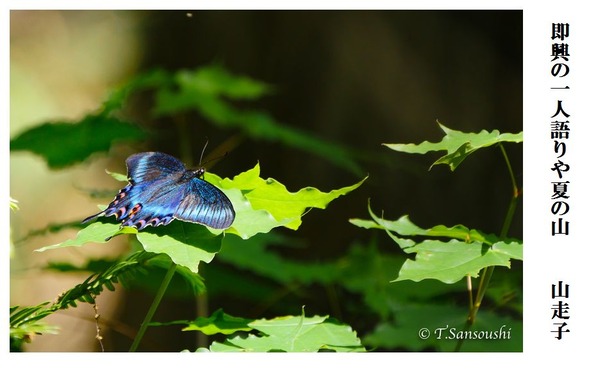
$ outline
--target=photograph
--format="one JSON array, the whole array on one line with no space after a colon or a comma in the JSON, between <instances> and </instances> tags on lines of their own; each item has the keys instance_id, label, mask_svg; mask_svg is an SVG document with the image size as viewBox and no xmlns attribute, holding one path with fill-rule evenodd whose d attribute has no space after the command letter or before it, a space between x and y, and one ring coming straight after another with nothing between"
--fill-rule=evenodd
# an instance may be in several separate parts
<instances>
[{"instance_id":1,"label":"photograph","mask_svg":"<svg viewBox=\"0 0 600 391\"><path fill-rule=\"evenodd\" d=\"M522 300L523 13L519 10L311 11L189 11L29 10L11 12L11 298L11 351L90 352L96 351L367 352L522 352L523 307Z\"/></svg>"},{"instance_id":2,"label":"photograph","mask_svg":"<svg viewBox=\"0 0 600 391\"><path fill-rule=\"evenodd\" d=\"M599 266L593 251L600 212L596 190L595 147L600 141L595 114L600 106L599 33L586 3L459 2L259 2L91 3L85 6L9 2L4 11L4 110L6 151L4 157L6 265L3 273L8 333L3 350L8 376L42 386L105 388L107 375L125 388L242 387L249 389L280 389L293 383L303 387L358 389L375 386L462 389L467 384L485 384L490 390L535 386L570 387L574 379L593 379L593 360L580 359L581 351L596 351L595 277ZM558 365L563 376L548 375L548 368Z\"/></svg>"}]
</instances>

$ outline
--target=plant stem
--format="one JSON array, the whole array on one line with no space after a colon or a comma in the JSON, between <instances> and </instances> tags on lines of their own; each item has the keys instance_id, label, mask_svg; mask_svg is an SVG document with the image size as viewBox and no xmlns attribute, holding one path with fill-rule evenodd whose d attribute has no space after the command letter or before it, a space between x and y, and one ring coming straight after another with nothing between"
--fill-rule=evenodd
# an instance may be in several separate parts
<instances>
[{"instance_id":1,"label":"plant stem","mask_svg":"<svg viewBox=\"0 0 600 391\"><path fill-rule=\"evenodd\" d=\"M143 336L159 305L176 270L177 265L172 262L169 268L166 273L164 278L150 307L130 348L129 352L134 352L136 351Z\"/></svg>"},{"instance_id":2,"label":"plant stem","mask_svg":"<svg viewBox=\"0 0 600 391\"><path fill-rule=\"evenodd\" d=\"M209 306L208 293L206 292L201 295L196 297L196 315L200 317L209 317ZM207 348L209 347L208 340L208 335L201 332L197 334L197 346ZM204 262L199 262L198 270L198 274L202 276L204 266Z\"/></svg>"},{"instance_id":3,"label":"plant stem","mask_svg":"<svg viewBox=\"0 0 600 391\"><path fill-rule=\"evenodd\" d=\"M500 235L500 240L505 239L512 221L520 193L516 183L516 179L506 151L502 143L498 143L507 166L512 185L512 195L506 215L502 227ZM492 276L494 271L495 266L488 266L482 272L481 277L476 296L475 301L470 308L465 325L462 329L468 330L473 324ZM455 351L459 351L464 340L459 339L455 348Z\"/></svg>"}]
</instances>

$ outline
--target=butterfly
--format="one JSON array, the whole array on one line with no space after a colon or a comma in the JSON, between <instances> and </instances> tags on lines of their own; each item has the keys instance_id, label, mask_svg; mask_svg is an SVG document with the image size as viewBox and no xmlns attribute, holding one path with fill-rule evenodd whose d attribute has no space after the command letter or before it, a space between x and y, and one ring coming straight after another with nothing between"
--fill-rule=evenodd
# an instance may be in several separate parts
<instances>
[{"instance_id":1,"label":"butterfly","mask_svg":"<svg viewBox=\"0 0 600 391\"><path fill-rule=\"evenodd\" d=\"M141 230L149 226L167 225L174 219L201 224L218 229L225 229L232 225L235 218L235 211L229 198L219 189L203 179L205 169L201 168L194 170L186 169L185 165L175 157L159 152L144 152L129 156L126 161L128 182L127 186L121 189L106 209L83 220L83 224L101 215L108 216L115 215L117 220L121 222L121 227L131 226Z\"/></svg>"}]
</instances>

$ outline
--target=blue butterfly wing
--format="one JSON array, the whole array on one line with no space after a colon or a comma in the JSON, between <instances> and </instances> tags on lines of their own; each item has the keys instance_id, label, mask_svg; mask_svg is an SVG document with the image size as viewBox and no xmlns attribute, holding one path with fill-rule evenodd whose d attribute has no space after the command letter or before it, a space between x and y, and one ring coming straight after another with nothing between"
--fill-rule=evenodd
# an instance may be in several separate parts
<instances>
[{"instance_id":1,"label":"blue butterfly wing","mask_svg":"<svg viewBox=\"0 0 600 391\"><path fill-rule=\"evenodd\" d=\"M197 177L193 177L186 183L182 198L173 216L180 220L203 224L216 229L225 229L232 225L235 218L235 212L233 206L228 198L223 192L213 185L206 181Z\"/></svg>"},{"instance_id":2,"label":"blue butterfly wing","mask_svg":"<svg viewBox=\"0 0 600 391\"><path fill-rule=\"evenodd\" d=\"M114 214L122 226L134 226L140 230L148 226L166 225L172 221L174 212L183 195L175 184L186 172L185 166L177 159L169 155L158 152L148 152L131 155L126 161L129 183L125 188L121 189L114 199L105 210L83 220L84 223L100 215L110 216Z\"/></svg>"},{"instance_id":3,"label":"blue butterfly wing","mask_svg":"<svg viewBox=\"0 0 600 391\"><path fill-rule=\"evenodd\" d=\"M128 179L134 184L139 184L143 186L151 185L156 182L165 180L172 181L173 177L177 177L183 175L186 169L182 162L174 157L164 153L158 152L147 152L131 155L126 161L128 175Z\"/></svg>"},{"instance_id":4,"label":"blue butterfly wing","mask_svg":"<svg viewBox=\"0 0 600 391\"><path fill-rule=\"evenodd\" d=\"M185 221L203 224L214 228L225 229L231 225L235 217L233 206L227 196L214 186L198 177L199 171L187 170L181 161L169 155L158 152L147 152L132 155L126 161L129 183L125 188L121 189L115 198L105 210L85 219L84 223L100 215L110 216L114 214L122 226L135 226L139 231L149 226L167 225L175 218Z\"/></svg>"},{"instance_id":5,"label":"blue butterfly wing","mask_svg":"<svg viewBox=\"0 0 600 391\"><path fill-rule=\"evenodd\" d=\"M113 209L120 207L115 213L122 226L135 226L139 231L148 226L168 225L173 219L175 211L183 197L183 186L179 185L174 185L172 181L168 180L158 180L150 184L145 183L134 185L131 190L127 193L122 202L117 205Z\"/></svg>"}]
</instances>

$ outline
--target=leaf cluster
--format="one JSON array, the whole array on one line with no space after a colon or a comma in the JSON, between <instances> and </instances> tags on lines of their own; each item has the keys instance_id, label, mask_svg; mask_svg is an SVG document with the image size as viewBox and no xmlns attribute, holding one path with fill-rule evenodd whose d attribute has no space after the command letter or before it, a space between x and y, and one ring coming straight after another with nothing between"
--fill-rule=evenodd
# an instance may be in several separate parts
<instances>
[{"instance_id":1,"label":"leaf cluster","mask_svg":"<svg viewBox=\"0 0 600 391\"><path fill-rule=\"evenodd\" d=\"M355 332L348 326L328 316L320 316L306 317L303 308L301 316L286 316L269 319L247 319L228 315L220 308L209 317L199 317L193 321L187 323L183 331L199 331L208 335L223 334L228 336L224 342L213 342L208 349L202 349L198 351L223 352L312 352L325 351L348 352L360 352L365 350Z\"/></svg>"},{"instance_id":2,"label":"leaf cluster","mask_svg":"<svg viewBox=\"0 0 600 391\"><path fill-rule=\"evenodd\" d=\"M138 253L120 262L111 262L109 266L97 273L93 273L83 282L64 292L52 303L46 302L33 306L13 306L10 310L10 328L11 350L22 350L22 342L29 342L35 334L58 333L58 328L44 323L43 319L57 311L77 306L79 302L90 303L95 303L95 299L105 288L111 291L115 290L114 284L123 280L125 274L129 273L138 266L144 263L147 258L146 254ZM52 268L73 271L73 266L56 264L48 266Z\"/></svg>"},{"instance_id":3,"label":"leaf cluster","mask_svg":"<svg viewBox=\"0 0 600 391\"><path fill-rule=\"evenodd\" d=\"M235 75L218 65L209 65L193 70L181 70L173 72L157 69L140 74L111 92L100 108L79 121L72 122L60 121L41 124L27 129L10 141L10 151L28 151L43 157L51 169L59 169L83 162L97 152L107 153L115 143L143 141L152 135L137 124L123 118L122 112L133 95L144 92L153 95L154 105L151 114L154 119L194 112L221 130L233 132L258 141L277 143L313 154L357 175L362 171L355 160L355 153L348 148L310 134L305 131L278 122L268 114L256 109L246 109L237 107L241 104L254 101L273 93L275 89L267 84L244 76Z\"/></svg>"}]
</instances>

